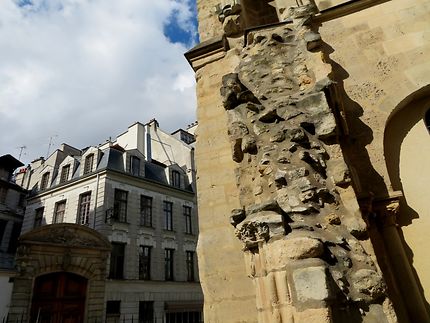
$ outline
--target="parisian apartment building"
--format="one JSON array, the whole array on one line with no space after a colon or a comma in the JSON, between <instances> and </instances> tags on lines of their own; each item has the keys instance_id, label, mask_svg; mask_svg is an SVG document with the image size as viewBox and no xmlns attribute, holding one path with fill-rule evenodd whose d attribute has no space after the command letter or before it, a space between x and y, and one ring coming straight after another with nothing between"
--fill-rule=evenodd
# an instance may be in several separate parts
<instances>
[{"instance_id":1,"label":"parisian apartment building","mask_svg":"<svg viewBox=\"0 0 430 323\"><path fill-rule=\"evenodd\" d=\"M16 257L16 275L7 315L11 321L22 319L31 322L203 322L202 311L203 297L199 281L196 251L198 229L195 184L194 150L193 145L195 124L170 134L160 129L157 121L154 119L145 124L137 122L113 140L108 140L100 145L78 149L64 143L47 158L36 159L16 174L16 185L28 192Z\"/></svg>"},{"instance_id":2,"label":"parisian apartment building","mask_svg":"<svg viewBox=\"0 0 430 323\"><path fill-rule=\"evenodd\" d=\"M18 237L20 233L23 220L25 203L26 191L15 183L13 179L14 170L24 165L11 155L4 155L0 157L0 291L0 313L6 313L10 301L10 297L12 290L15 273L15 264L14 259L17 246Z\"/></svg>"}]
</instances>

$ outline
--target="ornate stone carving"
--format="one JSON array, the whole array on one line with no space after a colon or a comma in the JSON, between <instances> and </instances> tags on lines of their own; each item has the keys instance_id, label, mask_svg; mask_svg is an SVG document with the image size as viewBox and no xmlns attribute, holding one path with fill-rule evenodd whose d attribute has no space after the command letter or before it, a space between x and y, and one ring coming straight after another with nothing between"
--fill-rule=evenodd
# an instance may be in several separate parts
<instances>
[{"instance_id":1,"label":"ornate stone carving","mask_svg":"<svg viewBox=\"0 0 430 323\"><path fill-rule=\"evenodd\" d=\"M224 1L216 6L215 12L218 16L219 21L223 24L223 28L225 36L232 36L240 34L244 30L243 21L240 14L242 10L240 0L230 0L228 1Z\"/></svg>"},{"instance_id":2,"label":"ornate stone carving","mask_svg":"<svg viewBox=\"0 0 430 323\"><path fill-rule=\"evenodd\" d=\"M25 244L29 242L33 244L36 243L42 243L57 244L66 247L93 248L98 249L109 250L110 248L109 242L97 232L88 228L79 225L71 224L52 224L36 229L25 234L20 237L21 244Z\"/></svg>"}]
</instances>

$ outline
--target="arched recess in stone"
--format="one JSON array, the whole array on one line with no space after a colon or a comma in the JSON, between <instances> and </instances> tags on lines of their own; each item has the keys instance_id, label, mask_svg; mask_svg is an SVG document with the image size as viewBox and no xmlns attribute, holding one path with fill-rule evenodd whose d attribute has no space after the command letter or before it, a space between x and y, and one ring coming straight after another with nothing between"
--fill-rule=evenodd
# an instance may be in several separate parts
<instances>
[{"instance_id":1,"label":"arched recess in stone","mask_svg":"<svg viewBox=\"0 0 430 323\"><path fill-rule=\"evenodd\" d=\"M392 191L401 191L403 195L400 199L400 210L397 216L397 222L400 226L406 253L422 295L428 302L430 298L430 261L428 254L430 243L427 238L430 227L430 210L428 206L428 197L430 193L430 139L428 130L430 115L430 86L426 86L405 98L393 111L388 119L384 134L384 153ZM404 277L397 277L401 281Z\"/></svg>"},{"instance_id":2,"label":"arched recess in stone","mask_svg":"<svg viewBox=\"0 0 430 323\"><path fill-rule=\"evenodd\" d=\"M85 318L83 322L91 322L104 316L104 295L107 264L111 247L109 241L98 232L85 226L74 224L62 223L43 226L26 233L19 238L19 245L16 256L17 275L15 279L9 315L11 320L20 319L28 320L33 292L33 285L38 278L48 274L59 273L79 275L88 281L87 288L85 312Z\"/></svg>"},{"instance_id":3,"label":"arched recess in stone","mask_svg":"<svg viewBox=\"0 0 430 323\"><path fill-rule=\"evenodd\" d=\"M279 20L277 15L276 8L272 1L264 0L265 1L246 0L242 0L242 4L245 23L246 28L251 28L256 26L269 24L278 22Z\"/></svg>"}]
</instances>

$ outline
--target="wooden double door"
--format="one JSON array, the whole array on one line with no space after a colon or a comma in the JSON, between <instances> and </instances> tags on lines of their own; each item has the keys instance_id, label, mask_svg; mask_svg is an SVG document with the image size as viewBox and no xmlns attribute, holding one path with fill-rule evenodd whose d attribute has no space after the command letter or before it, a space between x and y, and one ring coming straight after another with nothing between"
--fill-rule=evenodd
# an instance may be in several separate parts
<instances>
[{"instance_id":1,"label":"wooden double door","mask_svg":"<svg viewBox=\"0 0 430 323\"><path fill-rule=\"evenodd\" d=\"M72 273L62 272L58 272L37 277L34 284L31 310L30 323L84 323L86 293L87 289L87 279L81 276Z\"/></svg>"}]
</instances>

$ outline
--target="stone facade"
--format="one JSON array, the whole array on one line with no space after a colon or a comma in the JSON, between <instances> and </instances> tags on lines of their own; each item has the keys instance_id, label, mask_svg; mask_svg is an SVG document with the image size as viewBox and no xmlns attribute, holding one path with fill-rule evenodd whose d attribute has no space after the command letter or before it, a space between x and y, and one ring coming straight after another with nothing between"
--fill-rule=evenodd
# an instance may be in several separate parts
<instances>
[{"instance_id":1,"label":"stone facade","mask_svg":"<svg viewBox=\"0 0 430 323\"><path fill-rule=\"evenodd\" d=\"M89 288L97 283L98 293L93 295L90 288L86 297L97 303L93 311L91 303L86 303L85 322L128 322L147 319L153 322L172 322L188 315L195 320L201 318L202 298L195 252L197 243L198 227L194 188L195 173L193 161L193 147L159 129L157 121L153 120L146 125L136 123L114 141L80 151L64 144L46 160L35 162L29 166L24 176L17 179L20 183L32 185L28 187L31 192L27 201L20 252L17 259L20 264L17 284L14 290L10 314L27 316L32 297L32 285L38 277L55 272L62 272L78 274L88 280ZM75 246L63 246L60 240L69 241L62 233L54 234L59 223L73 231L70 237L78 240L87 230L107 241L107 246L80 249ZM82 260L89 267L82 272L71 267L63 268L61 264L70 257L69 262ZM52 250L40 242L42 233L46 235ZM169 267L166 262L166 250L170 252ZM40 264L41 261L47 261L53 265ZM93 274L98 277L93 284Z\"/></svg>"},{"instance_id":2,"label":"stone facade","mask_svg":"<svg viewBox=\"0 0 430 323\"><path fill-rule=\"evenodd\" d=\"M415 122L429 122L424 117L430 106L426 92L429 49L426 39L430 5L429 1L300 1L278 0L270 3L251 1L198 1L201 44L185 55L196 72L199 126L197 133L198 194L200 223L199 254L202 285L205 296L205 318L211 322L343 322L347 320L362 322L429 322L428 308L420 285L427 280L426 261L414 260L402 246L406 242L414 252L421 252L428 243L421 232L422 247L412 236L420 228L407 228L412 222L410 208L419 209L425 200L406 198L401 194L420 195L410 165L418 165L399 152L404 137ZM413 116L394 141L396 113L405 107ZM212 266L225 257L233 259L222 268ZM427 224L423 207L415 222ZM428 133L421 132L420 141L428 142ZM409 136L410 146L418 143L417 137ZM410 235L409 239L397 228L398 223L405 226L402 231ZM242 241L242 247L231 239L234 234ZM233 285L234 292L225 290L225 285ZM400 223L402 218L410 218L409 223ZM400 186L407 182L409 192ZM245 266L237 260L243 256ZM210 248L215 242L220 248Z\"/></svg>"},{"instance_id":3,"label":"stone facade","mask_svg":"<svg viewBox=\"0 0 430 323\"><path fill-rule=\"evenodd\" d=\"M11 155L0 156L0 289L2 292L0 295L0 318L3 319L7 313L7 310L10 304L10 298L12 291L13 281L15 274L15 262L14 257L17 246L18 237L20 233L24 214L25 198L26 191L24 190L14 182L13 175L15 169L24 165Z\"/></svg>"}]
</instances>

